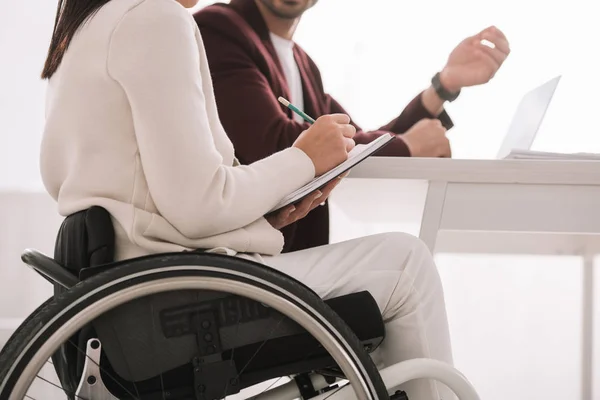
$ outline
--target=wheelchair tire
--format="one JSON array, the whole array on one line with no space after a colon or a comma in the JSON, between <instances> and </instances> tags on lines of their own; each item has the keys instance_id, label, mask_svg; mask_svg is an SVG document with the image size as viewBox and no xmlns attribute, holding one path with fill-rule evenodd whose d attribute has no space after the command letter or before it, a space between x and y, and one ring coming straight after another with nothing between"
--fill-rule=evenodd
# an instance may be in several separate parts
<instances>
[{"instance_id":1,"label":"wheelchair tire","mask_svg":"<svg viewBox=\"0 0 600 400\"><path fill-rule=\"evenodd\" d=\"M14 333L0 353L0 399L21 400L41 367L63 342L84 325L103 313L121 304L143 296L166 291L194 289L228 291L221 288L231 289L230 293L246 296L278 310L304 327L326 348L344 372L359 399L389 400L387 390L375 365L355 335L338 315L330 308L311 290L299 282L273 269L257 263L237 258L213 254L189 252L143 257L115 264L114 268L92 277L40 306Z\"/></svg>"}]
</instances>

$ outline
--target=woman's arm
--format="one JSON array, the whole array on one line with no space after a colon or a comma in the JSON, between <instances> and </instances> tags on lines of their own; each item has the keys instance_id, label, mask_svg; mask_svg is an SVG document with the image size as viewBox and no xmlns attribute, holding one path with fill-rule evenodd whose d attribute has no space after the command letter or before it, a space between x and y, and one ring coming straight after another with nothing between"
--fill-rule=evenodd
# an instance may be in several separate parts
<instances>
[{"instance_id":1,"label":"woman's arm","mask_svg":"<svg viewBox=\"0 0 600 400\"><path fill-rule=\"evenodd\" d=\"M223 166L223 160L215 145L209 119L219 117L207 113L205 92L207 86L203 79L209 79L208 67L197 41L195 24L187 11L174 2L144 2L127 13L112 34L107 67L110 75L122 86L129 101L142 164L151 195L160 213L183 234L191 238L209 236L244 227L262 217L283 197L312 179L315 173L313 162L301 149L290 148L247 166Z\"/></svg>"}]
</instances>

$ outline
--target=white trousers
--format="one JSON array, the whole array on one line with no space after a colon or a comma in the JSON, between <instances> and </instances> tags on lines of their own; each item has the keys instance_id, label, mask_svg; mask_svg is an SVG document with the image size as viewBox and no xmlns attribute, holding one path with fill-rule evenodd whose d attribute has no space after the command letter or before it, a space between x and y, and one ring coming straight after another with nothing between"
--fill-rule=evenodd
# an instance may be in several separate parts
<instances>
[{"instance_id":1,"label":"white trousers","mask_svg":"<svg viewBox=\"0 0 600 400\"><path fill-rule=\"evenodd\" d=\"M297 279L310 287L325 299L365 290L369 291L375 299L382 313L386 331L386 337L383 343L372 355L379 369L408 359L425 357L452 363L452 354L443 291L438 272L431 255L424 243L410 235L398 233L386 233L301 251L263 258L264 263ZM451 400L456 396L444 385L428 380L414 380L399 388L405 391L411 400Z\"/></svg>"}]
</instances>

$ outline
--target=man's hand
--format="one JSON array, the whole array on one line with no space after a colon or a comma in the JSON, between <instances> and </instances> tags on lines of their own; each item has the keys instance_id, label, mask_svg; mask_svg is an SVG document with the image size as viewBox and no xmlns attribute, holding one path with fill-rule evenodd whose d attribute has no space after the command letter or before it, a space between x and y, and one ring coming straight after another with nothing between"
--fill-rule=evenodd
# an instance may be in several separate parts
<instances>
[{"instance_id":1,"label":"man's hand","mask_svg":"<svg viewBox=\"0 0 600 400\"><path fill-rule=\"evenodd\" d=\"M321 204L323 204L333 190L347 174L347 173L333 180L320 190L317 190L295 205L290 205L280 210L265 216L266 220L276 229L280 229L297 221L305 217L308 213Z\"/></svg>"},{"instance_id":2,"label":"man's hand","mask_svg":"<svg viewBox=\"0 0 600 400\"><path fill-rule=\"evenodd\" d=\"M479 85L486 83L495 76L496 73L510 53L510 48L506 37L498 28L491 26L474 36L466 38L453 50L449 57L446 65L440 74L440 82L445 89L451 92L456 93L464 87ZM481 43L483 41L490 42L487 44Z\"/></svg>"},{"instance_id":3,"label":"man's hand","mask_svg":"<svg viewBox=\"0 0 600 400\"><path fill-rule=\"evenodd\" d=\"M404 134L400 136L404 141L409 149L412 157L451 157L451 150L449 141L446 135L446 129L438 119L422 119Z\"/></svg>"}]
</instances>

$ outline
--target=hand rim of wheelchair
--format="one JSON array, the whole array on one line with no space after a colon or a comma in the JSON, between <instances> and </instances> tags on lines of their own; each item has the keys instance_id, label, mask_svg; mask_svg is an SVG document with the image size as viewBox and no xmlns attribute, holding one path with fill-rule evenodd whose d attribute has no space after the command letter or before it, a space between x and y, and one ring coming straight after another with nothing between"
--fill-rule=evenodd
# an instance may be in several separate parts
<instances>
[{"instance_id":1,"label":"hand rim of wheelchair","mask_svg":"<svg viewBox=\"0 0 600 400\"><path fill-rule=\"evenodd\" d=\"M257 267L251 261L233 258L227 261L235 267L209 265L212 257L218 260L219 256L204 254L189 254L174 256L177 258L198 261L201 265L180 262L173 266L165 266L165 255L149 256L123 263L111 270L88 279L75 287L97 285L93 291L86 292L71 303L59 308L51 318L39 328L5 373L0 370L0 397L4 396L3 391L12 390L9 399L20 398L18 391L15 398L15 390L26 390L41 367L62 342L85 324L112 308L144 295L182 289L218 290L247 297L272 307L301 325L319 341L336 361L359 393L361 399L378 399L377 392L387 393L378 373L379 389L373 382L373 377L365 378L366 374L365 363L351 346L339 329L335 329L330 321L301 298L279 285L252 274L241 272L244 268ZM129 286L95 300L78 311L59 327L52 326L59 319L93 297L118 285L137 278L149 280L136 285ZM156 275L175 274L185 274L186 272L222 274L228 278L218 278L202 276L188 276L177 278L156 278ZM20 375L10 387L6 387L8 380L14 380L15 369L31 351L34 344L38 346L34 354L30 356L26 366L20 368ZM272 270L264 269L263 276L268 276L293 283L285 274L274 274ZM50 336L38 343L49 327L54 331ZM8 348L19 332L18 330L4 347ZM314 296L321 304L322 300L307 290L304 296ZM29 318L21 327L36 322L34 318ZM256 284L233 281L233 279L247 280ZM259 285L268 287L278 295L260 287ZM134 293L126 298L123 293ZM300 304L293 304L286 297ZM65 300L62 295L57 301ZM133 274L128 270L137 269ZM116 274L117 279L109 279Z\"/></svg>"}]
</instances>

